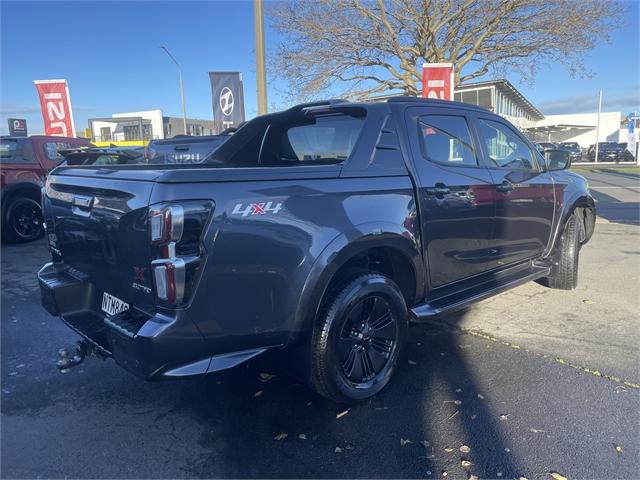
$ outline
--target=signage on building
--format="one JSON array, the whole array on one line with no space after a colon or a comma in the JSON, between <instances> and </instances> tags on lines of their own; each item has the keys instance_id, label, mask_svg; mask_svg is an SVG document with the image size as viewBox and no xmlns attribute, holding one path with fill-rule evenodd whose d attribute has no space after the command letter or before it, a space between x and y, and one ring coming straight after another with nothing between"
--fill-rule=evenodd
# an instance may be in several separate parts
<instances>
[{"instance_id":1,"label":"signage on building","mask_svg":"<svg viewBox=\"0 0 640 480\"><path fill-rule=\"evenodd\" d=\"M8 118L9 135L12 136L24 137L28 136L27 129L27 123L26 119Z\"/></svg>"},{"instance_id":2,"label":"signage on building","mask_svg":"<svg viewBox=\"0 0 640 480\"><path fill-rule=\"evenodd\" d=\"M219 133L224 130L231 127L238 127L240 123L244 122L245 118L243 86L241 73L237 72L209 72L212 92L212 98L214 122L216 133Z\"/></svg>"},{"instance_id":3,"label":"signage on building","mask_svg":"<svg viewBox=\"0 0 640 480\"><path fill-rule=\"evenodd\" d=\"M45 135L58 136L68 136L75 137L75 129L68 86L66 80L35 80L34 83L38 92L44 124L44 131Z\"/></svg>"},{"instance_id":4,"label":"signage on building","mask_svg":"<svg viewBox=\"0 0 640 480\"><path fill-rule=\"evenodd\" d=\"M422 97L427 98L446 100L453 100L454 96L454 67L452 63L424 63L422 71Z\"/></svg>"}]
</instances>

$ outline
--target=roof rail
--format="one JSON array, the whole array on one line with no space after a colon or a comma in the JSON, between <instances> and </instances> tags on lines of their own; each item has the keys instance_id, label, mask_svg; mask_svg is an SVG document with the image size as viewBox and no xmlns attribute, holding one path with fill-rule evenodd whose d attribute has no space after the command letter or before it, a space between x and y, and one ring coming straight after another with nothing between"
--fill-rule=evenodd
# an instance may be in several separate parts
<instances>
[{"instance_id":1,"label":"roof rail","mask_svg":"<svg viewBox=\"0 0 640 480\"><path fill-rule=\"evenodd\" d=\"M478 105L460 102L459 101L447 100L428 98L408 96L396 96L386 99L387 103L403 103L407 102L414 103L422 103L433 104L439 106L453 106L485 112L491 112L486 108Z\"/></svg>"}]
</instances>

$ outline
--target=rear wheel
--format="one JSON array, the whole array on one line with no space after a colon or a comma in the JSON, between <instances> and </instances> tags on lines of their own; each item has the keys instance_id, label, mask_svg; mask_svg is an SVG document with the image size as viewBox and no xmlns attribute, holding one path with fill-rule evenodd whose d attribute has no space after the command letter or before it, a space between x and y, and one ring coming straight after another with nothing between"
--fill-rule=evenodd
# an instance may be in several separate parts
<instances>
[{"instance_id":1,"label":"rear wheel","mask_svg":"<svg viewBox=\"0 0 640 480\"><path fill-rule=\"evenodd\" d=\"M397 285L387 277L376 273L366 273L357 276L329 294L314 328L311 343L311 384L318 393L337 402L348 403L365 400L379 392L391 379L405 342L407 329L407 308L403 297Z\"/></svg>"},{"instance_id":2,"label":"rear wheel","mask_svg":"<svg viewBox=\"0 0 640 480\"><path fill-rule=\"evenodd\" d=\"M22 197L11 200L6 209L3 228L3 236L10 241L20 243L32 241L42 236L44 232L42 211L38 202L30 198Z\"/></svg>"},{"instance_id":3,"label":"rear wheel","mask_svg":"<svg viewBox=\"0 0 640 480\"><path fill-rule=\"evenodd\" d=\"M579 253L583 234L583 225L579 217L574 213L567 222L563 233L560 239L559 251L556 264L554 264L550 275L544 279L543 283L550 288L568 290L577 288L578 278Z\"/></svg>"}]
</instances>

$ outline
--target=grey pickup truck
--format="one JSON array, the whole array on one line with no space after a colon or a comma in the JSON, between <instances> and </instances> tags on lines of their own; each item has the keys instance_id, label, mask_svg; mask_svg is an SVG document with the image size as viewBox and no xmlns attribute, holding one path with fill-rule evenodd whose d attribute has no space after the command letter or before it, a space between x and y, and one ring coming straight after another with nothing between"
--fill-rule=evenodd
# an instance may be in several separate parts
<instances>
[{"instance_id":1,"label":"grey pickup truck","mask_svg":"<svg viewBox=\"0 0 640 480\"><path fill-rule=\"evenodd\" d=\"M42 200L51 259L38 273L43 306L83 338L73 350L60 350L59 368L71 368L89 353L112 358L124 368L145 379L200 375L231 368L271 349L285 349L291 356L291 366L319 393L338 402L355 402L376 394L389 382L399 362L410 322L426 321L534 279L552 288L573 289L577 283L579 250L594 232L595 208L586 180L570 171L567 151L551 150L542 155L510 122L484 109L456 102L400 97L381 103L353 103L337 100L299 105L282 112L261 116L247 122L199 164L61 165L48 176Z\"/></svg>"}]
</instances>

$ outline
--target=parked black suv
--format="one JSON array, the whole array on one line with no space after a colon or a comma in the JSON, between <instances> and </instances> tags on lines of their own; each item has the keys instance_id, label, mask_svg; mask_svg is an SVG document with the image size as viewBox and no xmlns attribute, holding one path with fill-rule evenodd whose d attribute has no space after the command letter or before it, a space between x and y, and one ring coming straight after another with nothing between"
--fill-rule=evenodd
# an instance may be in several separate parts
<instances>
[{"instance_id":1,"label":"parked black suv","mask_svg":"<svg viewBox=\"0 0 640 480\"><path fill-rule=\"evenodd\" d=\"M624 160L624 151L617 142L598 142L598 162L618 162ZM588 150L587 154L589 161L595 161L596 153L595 145L591 145Z\"/></svg>"},{"instance_id":2,"label":"parked black suv","mask_svg":"<svg viewBox=\"0 0 640 480\"><path fill-rule=\"evenodd\" d=\"M562 142L557 146L561 149L568 151L571 162L578 161L582 161L582 150L577 142Z\"/></svg>"},{"instance_id":3,"label":"parked black suv","mask_svg":"<svg viewBox=\"0 0 640 480\"><path fill-rule=\"evenodd\" d=\"M460 103L402 97L383 103L362 104L334 101L305 104L249 121L199 164L59 166L47 180L44 202L51 261L38 274L44 307L84 338L76 354L63 352L60 364L64 369L79 362L87 351L112 358L124 368L146 379L200 375L233 367L269 349L287 349L295 359L292 364L319 393L340 402L364 400L382 389L392 377L405 343L409 321L426 321L534 279L554 288L569 289L576 287L580 248L594 231L595 206L583 177L568 171L568 152L553 149L546 160L508 121L482 108Z\"/></svg>"}]
</instances>

